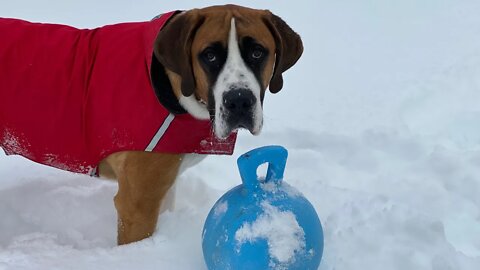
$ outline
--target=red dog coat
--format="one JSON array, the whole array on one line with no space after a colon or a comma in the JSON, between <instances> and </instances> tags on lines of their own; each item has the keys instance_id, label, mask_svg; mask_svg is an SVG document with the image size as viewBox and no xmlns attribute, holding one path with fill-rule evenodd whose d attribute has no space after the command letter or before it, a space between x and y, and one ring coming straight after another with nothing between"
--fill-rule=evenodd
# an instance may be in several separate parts
<instances>
[{"instance_id":1,"label":"red dog coat","mask_svg":"<svg viewBox=\"0 0 480 270\"><path fill-rule=\"evenodd\" d=\"M19 20L0 18L0 146L9 154L18 154L39 163L78 173L92 173L102 159L113 153L121 151L149 151L169 153L232 154L236 138L236 133L225 140L216 139L209 121L198 120L187 114L174 115L162 106L155 95L150 76L154 41L157 34L174 12L163 15L149 22L127 23L106 26L91 30L83 30L62 25L31 23Z\"/></svg>"}]
</instances>

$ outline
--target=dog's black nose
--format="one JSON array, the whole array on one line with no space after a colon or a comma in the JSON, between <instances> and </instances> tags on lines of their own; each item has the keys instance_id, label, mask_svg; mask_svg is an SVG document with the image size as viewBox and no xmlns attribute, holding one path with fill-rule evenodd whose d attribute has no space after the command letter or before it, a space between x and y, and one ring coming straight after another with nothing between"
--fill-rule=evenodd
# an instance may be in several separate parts
<instances>
[{"instance_id":1,"label":"dog's black nose","mask_svg":"<svg viewBox=\"0 0 480 270\"><path fill-rule=\"evenodd\" d=\"M250 90L244 89L233 89L224 94L223 99L223 105L225 109L225 119L228 126L231 130L238 128L245 128L249 130L253 130L253 109L256 102L256 98Z\"/></svg>"},{"instance_id":2,"label":"dog's black nose","mask_svg":"<svg viewBox=\"0 0 480 270\"><path fill-rule=\"evenodd\" d=\"M236 90L231 90L224 94L223 100L224 106L229 113L233 115L244 115L242 114L248 115L256 101L256 99L252 92L252 91L244 89L234 89Z\"/></svg>"}]
</instances>

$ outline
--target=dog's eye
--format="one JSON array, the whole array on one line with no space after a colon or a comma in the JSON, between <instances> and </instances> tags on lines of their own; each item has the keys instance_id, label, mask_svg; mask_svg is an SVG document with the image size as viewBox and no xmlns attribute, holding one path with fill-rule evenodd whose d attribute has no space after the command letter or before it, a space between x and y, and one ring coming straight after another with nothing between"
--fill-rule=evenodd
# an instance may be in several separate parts
<instances>
[{"instance_id":1,"label":"dog's eye","mask_svg":"<svg viewBox=\"0 0 480 270\"><path fill-rule=\"evenodd\" d=\"M264 54L262 49L260 47L257 47L252 51L251 56L252 58L258 60L262 58Z\"/></svg>"},{"instance_id":2,"label":"dog's eye","mask_svg":"<svg viewBox=\"0 0 480 270\"><path fill-rule=\"evenodd\" d=\"M208 62L213 63L217 60L217 56L216 53L211 50L208 50L204 52L204 57L207 61Z\"/></svg>"},{"instance_id":3,"label":"dog's eye","mask_svg":"<svg viewBox=\"0 0 480 270\"><path fill-rule=\"evenodd\" d=\"M266 53L264 48L261 46L257 44L255 45L254 45L250 52L250 57L253 61L257 62L262 61L265 56Z\"/></svg>"},{"instance_id":4,"label":"dog's eye","mask_svg":"<svg viewBox=\"0 0 480 270\"><path fill-rule=\"evenodd\" d=\"M210 44L210 46L201 51L201 52L198 56L200 62L207 72L211 73L215 73L219 72L226 59L226 50L222 46L221 42L217 42Z\"/></svg>"}]
</instances>

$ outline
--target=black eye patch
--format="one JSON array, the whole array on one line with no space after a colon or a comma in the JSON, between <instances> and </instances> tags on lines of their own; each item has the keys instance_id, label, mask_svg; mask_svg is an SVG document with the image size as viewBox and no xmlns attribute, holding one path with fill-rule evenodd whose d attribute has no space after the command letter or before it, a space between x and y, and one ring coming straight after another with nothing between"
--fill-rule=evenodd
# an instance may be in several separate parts
<instances>
[{"instance_id":1,"label":"black eye patch","mask_svg":"<svg viewBox=\"0 0 480 270\"><path fill-rule=\"evenodd\" d=\"M227 50L224 48L220 42L215 42L198 54L199 61L206 72L206 73L211 85L215 82L218 76L226 61L227 54Z\"/></svg>"},{"instance_id":2,"label":"black eye patch","mask_svg":"<svg viewBox=\"0 0 480 270\"><path fill-rule=\"evenodd\" d=\"M243 59L245 63L251 70L254 74L260 85L261 85L262 80L261 76L266 64L266 59L268 58L269 52L266 48L259 44L254 38L247 36L242 39L240 45L241 54Z\"/></svg>"}]
</instances>

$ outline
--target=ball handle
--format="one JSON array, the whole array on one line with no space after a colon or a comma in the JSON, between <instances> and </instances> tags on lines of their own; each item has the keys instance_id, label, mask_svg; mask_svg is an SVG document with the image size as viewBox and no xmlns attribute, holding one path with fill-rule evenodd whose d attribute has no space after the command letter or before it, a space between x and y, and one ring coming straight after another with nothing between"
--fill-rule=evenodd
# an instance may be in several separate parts
<instances>
[{"instance_id":1,"label":"ball handle","mask_svg":"<svg viewBox=\"0 0 480 270\"><path fill-rule=\"evenodd\" d=\"M282 146L273 145L271 146L266 146L254 149L244 154L238 158L237 162L244 187L250 190L254 190L258 188L260 183L257 174L257 168L264 163L268 163L267 175L264 182L268 182L272 181L278 184L283 178L285 168L288 154L288 151Z\"/></svg>"}]
</instances>

